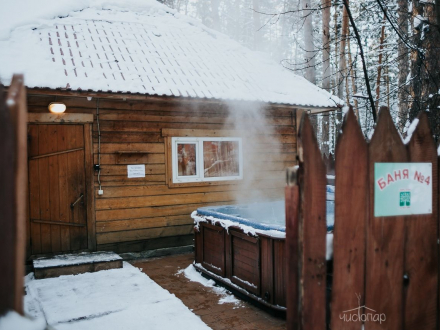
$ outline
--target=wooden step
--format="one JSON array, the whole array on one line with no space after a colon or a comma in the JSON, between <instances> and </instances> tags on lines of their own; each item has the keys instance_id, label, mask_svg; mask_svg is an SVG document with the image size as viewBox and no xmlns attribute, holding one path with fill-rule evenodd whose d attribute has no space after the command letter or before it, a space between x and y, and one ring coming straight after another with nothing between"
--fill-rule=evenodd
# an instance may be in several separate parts
<instances>
[{"instance_id":1,"label":"wooden step","mask_svg":"<svg viewBox=\"0 0 440 330\"><path fill-rule=\"evenodd\" d=\"M37 259L33 261L35 279L39 279L57 277L63 275L74 275L89 272L119 268L123 267L122 262L122 258L117 254L113 252L83 252L85 253L73 254L67 254L59 255L54 257Z\"/></svg>"}]
</instances>

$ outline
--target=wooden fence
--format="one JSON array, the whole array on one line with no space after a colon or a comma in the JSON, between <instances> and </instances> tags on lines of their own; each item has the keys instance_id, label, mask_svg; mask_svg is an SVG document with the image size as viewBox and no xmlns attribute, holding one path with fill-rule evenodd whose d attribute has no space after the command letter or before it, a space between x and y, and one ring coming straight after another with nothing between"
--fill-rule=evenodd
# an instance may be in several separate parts
<instances>
[{"instance_id":1,"label":"wooden fence","mask_svg":"<svg viewBox=\"0 0 440 330\"><path fill-rule=\"evenodd\" d=\"M0 316L9 310L14 310L23 313L23 285L25 258L26 207L27 193L27 128L26 97L22 75L15 75L7 93L0 87L0 220Z\"/></svg>"},{"instance_id":2,"label":"wooden fence","mask_svg":"<svg viewBox=\"0 0 440 330\"><path fill-rule=\"evenodd\" d=\"M426 113L420 113L418 124L408 144L404 144L395 127L387 108L381 108L377 126L370 142L366 142L351 108L346 116L341 134L337 142L335 157L335 215L333 273L326 274L326 198L325 193L326 169L307 115L303 116L299 133L299 152L300 164L292 184L286 187L286 239L288 266L287 311L288 329L362 329L362 323L365 330L377 329L398 330L430 330L439 329L439 230L438 157ZM431 163L433 177L424 179L432 182L432 201L426 196L422 196L432 207L431 214L375 217L374 202L374 169L376 163ZM331 295L326 298L327 274L332 278Z\"/></svg>"}]
</instances>

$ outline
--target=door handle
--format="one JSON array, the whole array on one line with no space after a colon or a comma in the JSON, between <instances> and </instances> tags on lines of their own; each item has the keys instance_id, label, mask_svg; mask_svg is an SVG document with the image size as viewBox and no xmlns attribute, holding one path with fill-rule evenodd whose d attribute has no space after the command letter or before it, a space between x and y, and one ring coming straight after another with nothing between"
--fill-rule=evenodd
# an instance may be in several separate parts
<instances>
[{"instance_id":1,"label":"door handle","mask_svg":"<svg viewBox=\"0 0 440 330\"><path fill-rule=\"evenodd\" d=\"M81 195L76 199L76 201L70 204L70 208L73 209L76 204L84 197L83 193L79 194Z\"/></svg>"}]
</instances>

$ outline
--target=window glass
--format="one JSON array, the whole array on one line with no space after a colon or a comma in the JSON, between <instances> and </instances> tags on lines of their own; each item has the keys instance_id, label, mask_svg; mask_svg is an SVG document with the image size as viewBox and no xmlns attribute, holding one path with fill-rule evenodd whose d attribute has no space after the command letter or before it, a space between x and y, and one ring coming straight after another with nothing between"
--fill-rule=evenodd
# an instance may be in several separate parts
<instances>
[{"instance_id":1,"label":"window glass","mask_svg":"<svg viewBox=\"0 0 440 330\"><path fill-rule=\"evenodd\" d=\"M238 176L240 175L239 162L239 141L203 141L204 178L211 177L225 177Z\"/></svg>"},{"instance_id":2,"label":"window glass","mask_svg":"<svg viewBox=\"0 0 440 330\"><path fill-rule=\"evenodd\" d=\"M197 156L196 152L197 144L195 143L177 143L177 147L178 169L178 176L197 176Z\"/></svg>"}]
</instances>

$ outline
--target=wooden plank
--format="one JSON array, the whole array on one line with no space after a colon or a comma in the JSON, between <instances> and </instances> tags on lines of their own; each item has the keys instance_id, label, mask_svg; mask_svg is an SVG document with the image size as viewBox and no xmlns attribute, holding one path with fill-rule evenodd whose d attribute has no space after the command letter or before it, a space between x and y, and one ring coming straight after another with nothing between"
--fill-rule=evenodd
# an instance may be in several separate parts
<instances>
[{"instance_id":1,"label":"wooden plank","mask_svg":"<svg viewBox=\"0 0 440 330\"><path fill-rule=\"evenodd\" d=\"M273 240L270 238L260 237L261 251L261 288L262 298L269 303L273 304L274 300L274 274L273 251Z\"/></svg>"},{"instance_id":2,"label":"wooden plank","mask_svg":"<svg viewBox=\"0 0 440 330\"><path fill-rule=\"evenodd\" d=\"M84 150L83 148L76 148L78 149L67 150L59 151L52 153L42 155L31 157L30 156L29 160L33 160L46 157L56 156L61 154L73 152L77 151Z\"/></svg>"},{"instance_id":3,"label":"wooden plank","mask_svg":"<svg viewBox=\"0 0 440 330\"><path fill-rule=\"evenodd\" d=\"M162 237L182 235L186 235L191 234L193 229L193 224L189 225L177 226L170 227L152 228L137 230L128 231L97 234L97 244L106 244L120 242L124 242L147 239Z\"/></svg>"},{"instance_id":4,"label":"wooden plank","mask_svg":"<svg viewBox=\"0 0 440 330\"><path fill-rule=\"evenodd\" d=\"M193 203L228 202L234 202L237 196L231 192L213 192L211 193L207 192L205 193L179 194L172 195L150 196L134 197L107 199L96 199L96 210L107 210L125 208L123 209L151 206L180 205L182 204ZM277 188L269 190L269 189L264 193L269 194L273 191L274 192L280 191ZM247 197L243 197L243 201L247 199Z\"/></svg>"},{"instance_id":5,"label":"wooden plank","mask_svg":"<svg viewBox=\"0 0 440 330\"><path fill-rule=\"evenodd\" d=\"M181 129L163 128L161 131L161 135L164 137L241 137L246 133L241 130L223 130L225 129L214 130L204 129L206 130L194 129L187 129L183 128Z\"/></svg>"},{"instance_id":6,"label":"wooden plank","mask_svg":"<svg viewBox=\"0 0 440 330\"><path fill-rule=\"evenodd\" d=\"M225 238L225 244L224 242L225 250L225 272L224 277L230 279L232 278L232 272L233 274L232 267L232 237L227 231L224 236Z\"/></svg>"},{"instance_id":7,"label":"wooden plank","mask_svg":"<svg viewBox=\"0 0 440 330\"><path fill-rule=\"evenodd\" d=\"M222 227L214 226L207 224L203 224L203 254L202 265L209 270L218 275L224 277L225 275L225 231ZM210 242L217 241L217 243L210 246Z\"/></svg>"},{"instance_id":8,"label":"wooden plank","mask_svg":"<svg viewBox=\"0 0 440 330\"><path fill-rule=\"evenodd\" d=\"M143 122L141 121L152 123L157 122L165 124L168 123L188 123L188 122L200 124L223 124L227 123L229 117L228 115L220 116L217 114L212 114L208 116L196 115L187 115L163 116L159 116L137 112L117 113L111 112L113 113L106 113L100 114L100 120L107 121L119 121L132 122L130 121ZM289 117L266 117L265 121L267 125L282 126L290 126L291 122ZM238 115L233 118L237 121L243 121L249 119L248 117Z\"/></svg>"},{"instance_id":9,"label":"wooden plank","mask_svg":"<svg viewBox=\"0 0 440 330\"><path fill-rule=\"evenodd\" d=\"M23 315L23 285L26 238L27 188L27 160L26 93L22 75L14 75L11 82L6 99L6 108L3 104L3 99L0 95L0 112L4 113L2 121L6 126L10 125L10 130L4 127L0 128L5 131L1 139L6 139L0 148L2 156L7 161L0 166L2 174L10 177L10 179L1 178L2 186L0 197L3 203L12 202L7 207L12 207L12 217L7 216L11 214L2 207L0 213L5 223L1 223L2 231L13 240L8 242L1 234L0 241L4 244L1 248L11 259L1 254L0 259L7 264L0 263L0 267L7 275L1 278L0 295L5 303L0 303L0 315L8 309L12 309ZM4 195L9 193L13 200L8 200ZM14 183L11 188L9 179ZM11 171L10 165L14 166ZM0 94L4 95L1 89ZM9 111L9 116L5 113ZM8 222L13 227L8 226Z\"/></svg>"},{"instance_id":10,"label":"wooden plank","mask_svg":"<svg viewBox=\"0 0 440 330\"><path fill-rule=\"evenodd\" d=\"M238 245L237 244L235 245L236 249L234 251L235 260L247 265L251 267L258 268L258 266L259 260L255 257L259 255L259 251L255 251L251 252L243 249L238 249Z\"/></svg>"},{"instance_id":11,"label":"wooden plank","mask_svg":"<svg viewBox=\"0 0 440 330\"><path fill-rule=\"evenodd\" d=\"M160 174L158 175L147 175L142 178L128 178L127 175L113 176L102 176L101 181L102 185L106 185L106 184L115 186L122 185L137 185L154 182L162 184L166 183L165 182L165 175ZM97 173L94 174L95 182L97 182Z\"/></svg>"},{"instance_id":12,"label":"wooden plank","mask_svg":"<svg viewBox=\"0 0 440 330\"><path fill-rule=\"evenodd\" d=\"M84 156L85 178L85 192L87 231L87 246L89 250L94 251L96 250L96 227L95 210L94 187L93 154L92 152L93 144L91 136L92 134L92 125L86 123L83 128L84 138Z\"/></svg>"},{"instance_id":13,"label":"wooden plank","mask_svg":"<svg viewBox=\"0 0 440 330\"><path fill-rule=\"evenodd\" d=\"M299 315L300 329L324 329L326 325L325 301L326 297L326 262L325 258L327 229L326 222L326 177L325 168L313 129L307 114L303 114L300 129L298 133L300 162L299 182L301 201L300 216L299 216L300 272L301 281Z\"/></svg>"},{"instance_id":14,"label":"wooden plank","mask_svg":"<svg viewBox=\"0 0 440 330\"><path fill-rule=\"evenodd\" d=\"M87 224L87 195L86 186L85 151L80 152L80 156L76 159L78 175L77 192L77 196L71 201L75 201L82 194L86 196L80 202L76 204L74 208L78 213L78 222L83 224ZM75 229L79 229L79 233L80 249L82 250L88 248L88 240L87 227L78 227ZM84 125L76 125L75 128L78 143L81 143L81 146L84 147L85 143ZM90 135L87 137L90 138Z\"/></svg>"},{"instance_id":15,"label":"wooden plank","mask_svg":"<svg viewBox=\"0 0 440 330\"><path fill-rule=\"evenodd\" d=\"M121 151L141 151L149 153L164 153L164 143L101 143L101 153L117 153ZM94 153L97 153L98 146L95 143L94 148Z\"/></svg>"},{"instance_id":16,"label":"wooden plank","mask_svg":"<svg viewBox=\"0 0 440 330\"><path fill-rule=\"evenodd\" d=\"M352 108L349 109L342 126L342 133L339 137L336 149L336 177L335 216L338 224L334 227L333 254L333 275L331 305L331 329L359 329L361 322L346 322L339 317L345 311L364 305L365 293L364 281L365 271L365 260L366 226L368 218L368 147L357 121ZM355 294L360 295L360 302Z\"/></svg>"},{"instance_id":17,"label":"wooden plank","mask_svg":"<svg viewBox=\"0 0 440 330\"><path fill-rule=\"evenodd\" d=\"M135 164L138 162L144 161L144 163L153 164L165 164L165 154L151 154L147 153L133 156L131 155L123 155L114 153L112 154L101 154L101 164L104 165L109 164L107 165L128 164ZM94 153L94 163L98 163L98 155ZM139 160L132 160L132 157L139 158Z\"/></svg>"},{"instance_id":18,"label":"wooden plank","mask_svg":"<svg viewBox=\"0 0 440 330\"><path fill-rule=\"evenodd\" d=\"M59 185L59 191L60 209L59 220L66 223L70 223L71 217L71 211L69 206L71 202L70 198L68 180L68 154L62 154L58 156L59 170L59 175L58 179ZM70 228L67 226L60 226L61 247L62 251L71 251L70 242ZM58 146L61 150L65 150L67 147L67 139L68 137L66 131L70 128L64 125L60 125L58 129Z\"/></svg>"},{"instance_id":19,"label":"wooden plank","mask_svg":"<svg viewBox=\"0 0 440 330\"><path fill-rule=\"evenodd\" d=\"M101 170L101 175L104 176L110 175L111 176L115 176L120 175L127 176L127 165L102 165ZM146 175L150 175L165 174L165 164L145 164L145 170ZM137 164L133 162L129 164Z\"/></svg>"},{"instance_id":20,"label":"wooden plank","mask_svg":"<svg viewBox=\"0 0 440 330\"><path fill-rule=\"evenodd\" d=\"M101 142L106 143L119 142L123 141L129 143L163 143L164 139L159 133L134 132L101 132ZM93 135L93 140L97 143L98 136L98 132L94 130Z\"/></svg>"},{"instance_id":21,"label":"wooden plank","mask_svg":"<svg viewBox=\"0 0 440 330\"><path fill-rule=\"evenodd\" d=\"M51 227L68 226L72 226L83 227L87 226L85 224L75 223L64 222L64 221L49 220L31 219L31 222L34 223L47 224L52 225L56 225ZM58 252L61 250L55 250L52 252ZM59 241L58 243L60 243Z\"/></svg>"},{"instance_id":22,"label":"wooden plank","mask_svg":"<svg viewBox=\"0 0 440 330\"><path fill-rule=\"evenodd\" d=\"M151 114L160 116L191 115L209 116L214 114L219 115L228 115L230 112L226 104L217 103L214 107L212 102L200 103L196 109L191 102L182 103L180 102L168 102L163 100L151 101L146 102L129 100L125 101L121 100L112 100L100 99L100 113L104 114L109 113L117 113L138 112L143 113L147 112ZM62 102L67 105L67 111L77 113L85 112L90 113L96 113L97 99L89 101L84 97L61 97L37 95L29 95L28 100L29 112L47 113L49 103L57 101ZM270 105L260 110L260 113L268 116L281 117L290 117L295 108L289 105L285 106L277 105Z\"/></svg>"},{"instance_id":23,"label":"wooden plank","mask_svg":"<svg viewBox=\"0 0 440 330\"><path fill-rule=\"evenodd\" d=\"M104 270L123 268L123 264L122 260L114 260L116 261L99 262L77 265L61 267L45 268L36 268L34 272L35 272L35 279L42 279L51 278L68 275L76 275L86 273L99 271Z\"/></svg>"},{"instance_id":24,"label":"wooden plank","mask_svg":"<svg viewBox=\"0 0 440 330\"><path fill-rule=\"evenodd\" d=\"M251 190L249 183L244 183L242 184L226 184L214 186L210 186L174 188L170 188L166 185L148 185L132 186L110 187L106 188L105 193L102 198L131 197L136 197L160 195L181 194L189 193L214 192L220 191L225 192L229 191L246 192ZM253 183L252 189L258 190L271 189L275 188L280 190L285 187L283 183L274 182L270 180L258 180ZM96 191L96 197L100 198Z\"/></svg>"},{"instance_id":25,"label":"wooden plank","mask_svg":"<svg viewBox=\"0 0 440 330\"><path fill-rule=\"evenodd\" d=\"M184 246L188 246L193 244L194 234L189 235L175 236L155 238L152 239L135 241L114 243L100 245L96 246L99 251L113 251L117 253L134 252L176 247Z\"/></svg>"},{"instance_id":26,"label":"wooden plank","mask_svg":"<svg viewBox=\"0 0 440 330\"><path fill-rule=\"evenodd\" d=\"M366 330L378 329L397 330L403 329L403 289L405 221L403 216L383 217L374 217L374 164L381 162L408 162L407 152L397 131L387 108L382 107L379 113L378 123L369 146L369 173L370 195L369 220L367 228L366 263L367 264L365 290L366 294L365 301L366 306L386 315L386 321L381 324L377 322L368 322L364 325Z\"/></svg>"},{"instance_id":27,"label":"wooden plank","mask_svg":"<svg viewBox=\"0 0 440 330\"><path fill-rule=\"evenodd\" d=\"M299 187L296 182L289 182L290 185L286 186L285 190L286 226L286 239L285 243L287 263L287 277L288 281L286 284L286 307L288 311L286 314L286 326L288 330L299 329L299 289L300 285L299 262L300 258L299 251L299 243L298 239L299 231Z\"/></svg>"},{"instance_id":28,"label":"wooden plank","mask_svg":"<svg viewBox=\"0 0 440 330\"><path fill-rule=\"evenodd\" d=\"M40 206L40 220L50 220L50 179L49 158L38 159L39 167L39 184ZM43 154L49 153L54 151L52 145L48 143L52 137L49 125L39 125L39 152ZM51 235L51 226L46 224L41 224L41 245L42 253L48 253L52 252Z\"/></svg>"},{"instance_id":29,"label":"wooden plank","mask_svg":"<svg viewBox=\"0 0 440 330\"><path fill-rule=\"evenodd\" d=\"M195 263L201 263L202 261L202 250L203 246L202 235L200 226L198 227L194 226L194 248L195 258L194 256Z\"/></svg>"},{"instance_id":30,"label":"wooden plank","mask_svg":"<svg viewBox=\"0 0 440 330\"><path fill-rule=\"evenodd\" d=\"M286 288L288 284L286 275L287 273L287 265L285 240L275 239L274 242L274 305L286 306Z\"/></svg>"},{"instance_id":31,"label":"wooden plank","mask_svg":"<svg viewBox=\"0 0 440 330\"><path fill-rule=\"evenodd\" d=\"M410 162L432 163L432 187L433 191L432 200L432 214L426 215L408 216L405 220L406 233L405 252L405 273L408 278L408 282L404 284L404 330L422 329L431 330L437 329L438 307L438 296L433 292L438 292L439 281L438 246L438 190L437 155L436 148L429 125L428 117L425 111L418 116L419 122L408 145L409 157Z\"/></svg>"},{"instance_id":32,"label":"wooden plank","mask_svg":"<svg viewBox=\"0 0 440 330\"><path fill-rule=\"evenodd\" d=\"M42 220L58 221L60 212L60 203L59 180L59 171L58 156L48 157L49 173L49 191L50 195L49 199L50 205L50 217ZM60 227L56 225L51 225L51 252L61 252ZM59 151L57 142L58 142L57 136L58 134L58 125L52 125L48 127L50 133L51 139L44 142L49 145L50 149L53 153L57 153Z\"/></svg>"},{"instance_id":33,"label":"wooden plank","mask_svg":"<svg viewBox=\"0 0 440 330\"><path fill-rule=\"evenodd\" d=\"M70 201L69 205L78 198L79 195L84 192L80 188L80 180L81 175L80 172L83 167L83 153L82 151L77 155L71 154L67 154L68 158L67 176L68 178L68 200ZM67 145L68 149L73 148L83 147L83 134L79 134L76 126L71 126L66 130ZM69 229L70 237L70 247L73 252L81 249L81 229L75 226ZM70 222L79 224L81 222L79 209L81 205L80 204L76 207L69 210L70 214Z\"/></svg>"},{"instance_id":34,"label":"wooden plank","mask_svg":"<svg viewBox=\"0 0 440 330\"><path fill-rule=\"evenodd\" d=\"M29 163L29 217L28 222L30 218L41 219L40 210L39 167L38 161L36 162ZM36 254L41 253L41 228L40 224L34 223L30 225L31 229L30 243L31 247L31 253ZM39 141L39 129L37 125L29 125L28 131L29 137L29 154L34 155L38 155Z\"/></svg>"},{"instance_id":35,"label":"wooden plank","mask_svg":"<svg viewBox=\"0 0 440 330\"><path fill-rule=\"evenodd\" d=\"M103 121L100 124L100 130L103 132L107 131L128 132L153 132L160 133L163 128L164 124L156 122L157 123L141 122L131 122L109 121ZM202 124L180 123L168 123L165 125L169 128L180 129L209 130L214 130L233 129L233 125L226 127L222 124ZM296 134L291 126L273 126L272 132L273 134L292 135ZM242 129L252 129L252 123L250 122ZM97 131L97 125L94 123L93 131Z\"/></svg>"},{"instance_id":36,"label":"wooden plank","mask_svg":"<svg viewBox=\"0 0 440 330\"><path fill-rule=\"evenodd\" d=\"M93 114L83 114L65 113L61 114L43 113L28 113L28 119L27 119L29 123L65 123L63 124L70 123L93 123Z\"/></svg>"},{"instance_id":37,"label":"wooden plank","mask_svg":"<svg viewBox=\"0 0 440 330\"><path fill-rule=\"evenodd\" d=\"M124 220L120 220L100 222L96 222L96 232L101 233L119 231L127 230L142 229L150 228L171 226L180 225L186 225L193 224L192 218L187 214L183 215L171 216L163 217L159 217L136 219Z\"/></svg>"}]
</instances>

